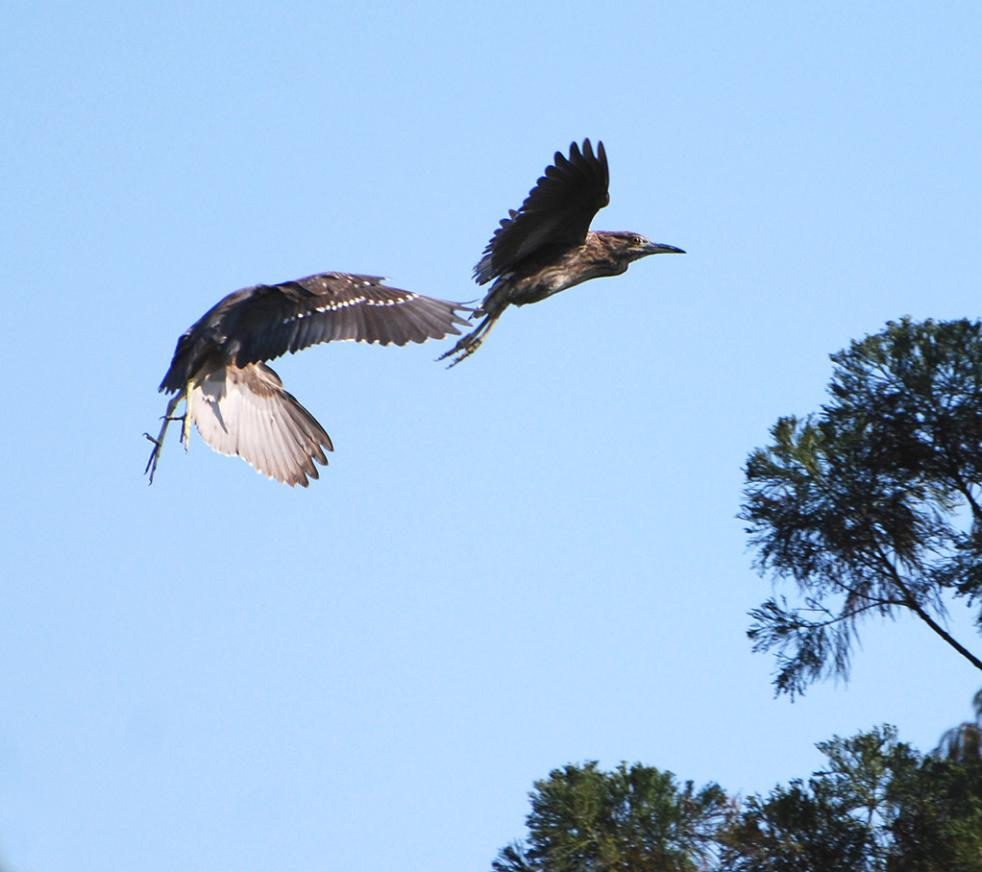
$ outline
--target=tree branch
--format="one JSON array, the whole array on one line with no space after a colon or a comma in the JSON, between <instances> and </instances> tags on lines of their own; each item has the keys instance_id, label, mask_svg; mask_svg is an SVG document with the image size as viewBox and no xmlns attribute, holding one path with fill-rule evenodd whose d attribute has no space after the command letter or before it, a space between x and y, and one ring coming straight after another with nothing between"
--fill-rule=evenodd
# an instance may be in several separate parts
<instances>
[{"instance_id":1,"label":"tree branch","mask_svg":"<svg viewBox=\"0 0 982 872\"><path fill-rule=\"evenodd\" d=\"M893 564L887 557L877 550L877 556L892 581L904 598L904 605L910 609L940 637L965 658L977 669L982 671L982 661L952 636L929 615L922 607Z\"/></svg>"}]
</instances>

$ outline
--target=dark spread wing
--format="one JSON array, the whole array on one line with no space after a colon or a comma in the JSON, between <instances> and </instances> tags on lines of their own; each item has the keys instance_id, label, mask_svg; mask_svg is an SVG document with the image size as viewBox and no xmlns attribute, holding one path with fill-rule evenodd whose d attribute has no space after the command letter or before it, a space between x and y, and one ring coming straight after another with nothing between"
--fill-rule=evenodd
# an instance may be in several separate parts
<instances>
[{"instance_id":1,"label":"dark spread wing","mask_svg":"<svg viewBox=\"0 0 982 872\"><path fill-rule=\"evenodd\" d=\"M163 392L181 391L195 374L232 363L242 367L324 342L343 340L402 345L460 333L456 325L470 326L459 314L473 311L466 306L383 285L380 277L331 272L273 285L259 285L235 291L221 300L180 337L170 366L159 388Z\"/></svg>"},{"instance_id":2,"label":"dark spread wing","mask_svg":"<svg viewBox=\"0 0 982 872\"><path fill-rule=\"evenodd\" d=\"M518 211L511 210L491 239L474 271L475 281L482 284L510 270L520 261L539 250L551 246L567 247L580 244L584 241L595 214L609 202L609 170L603 143L598 141L596 155L589 139L585 139L581 150L577 143L571 143L568 159L557 151L553 164L548 166Z\"/></svg>"},{"instance_id":3,"label":"dark spread wing","mask_svg":"<svg viewBox=\"0 0 982 872\"><path fill-rule=\"evenodd\" d=\"M403 345L459 333L455 325L468 325L456 312L469 311L459 304L427 297L408 291L384 286L380 277L331 272L269 286L259 285L229 308L220 321L229 358L240 366L297 351L317 343L348 340L371 343Z\"/></svg>"}]
</instances>

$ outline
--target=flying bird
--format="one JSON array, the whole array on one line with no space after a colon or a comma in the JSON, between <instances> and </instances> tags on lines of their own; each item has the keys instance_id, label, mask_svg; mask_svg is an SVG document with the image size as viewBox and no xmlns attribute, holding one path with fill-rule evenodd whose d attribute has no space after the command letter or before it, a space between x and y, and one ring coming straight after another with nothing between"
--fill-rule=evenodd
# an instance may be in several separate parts
<instances>
[{"instance_id":1,"label":"flying bird","mask_svg":"<svg viewBox=\"0 0 982 872\"><path fill-rule=\"evenodd\" d=\"M475 352L509 304L519 306L537 302L592 278L622 274L633 261L653 254L686 252L674 246L656 243L634 232L590 231L589 227L596 213L609 203L609 168L603 143L598 141L596 154L587 138L580 149L576 142L571 143L568 158L558 151L518 211L512 209L491 238L473 272L478 285L496 279L474 316L484 316L478 326L438 359L453 357L449 367L457 364Z\"/></svg>"},{"instance_id":2,"label":"flying bird","mask_svg":"<svg viewBox=\"0 0 982 872\"><path fill-rule=\"evenodd\" d=\"M319 478L315 462L327 465L326 451L334 450L329 436L309 411L284 389L278 375L263 362L323 342L343 340L401 346L460 333L455 325L471 325L457 314L471 311L465 306L386 286L380 277L330 272L272 285L258 285L232 292L209 310L179 338L171 364L158 389L171 395L157 439L145 434L154 445L145 471L152 482L169 422L182 421L181 442L187 447L192 420L206 443L221 454L238 455L264 475L290 485L308 486L308 478ZM184 416L175 417L174 411L182 398L185 402Z\"/></svg>"}]
</instances>

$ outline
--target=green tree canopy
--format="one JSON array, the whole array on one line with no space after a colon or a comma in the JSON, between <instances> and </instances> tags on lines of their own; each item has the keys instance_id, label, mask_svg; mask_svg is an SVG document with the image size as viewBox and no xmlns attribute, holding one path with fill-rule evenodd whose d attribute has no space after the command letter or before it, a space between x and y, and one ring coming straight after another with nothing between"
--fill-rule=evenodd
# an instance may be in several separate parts
<instances>
[{"instance_id":1,"label":"green tree canopy","mask_svg":"<svg viewBox=\"0 0 982 872\"><path fill-rule=\"evenodd\" d=\"M729 799L715 783L696 791L690 781L680 785L671 773L636 764L604 772L594 763L557 769L533 787L526 840L503 848L493 864L493 872L733 872L982 872L982 758L951 759L939 753L925 755L898 740L895 729L885 726L845 739L837 737L818 745L826 761L812 776L776 786L769 794Z\"/></svg>"},{"instance_id":2,"label":"green tree canopy","mask_svg":"<svg viewBox=\"0 0 982 872\"><path fill-rule=\"evenodd\" d=\"M775 689L794 695L816 680L831 674L846 676L859 619L869 616L891 616L903 609L915 615L964 658L982 671L982 660L945 629L946 603L961 597L970 607L982 598L982 324L965 320L915 323L906 318L832 356L834 367L830 402L808 418L783 417L772 427L772 445L752 452L746 466L745 499L740 518L746 519L759 570L796 582L799 602L771 597L752 613L750 634L757 650L775 650L778 660Z\"/></svg>"},{"instance_id":3,"label":"green tree canopy","mask_svg":"<svg viewBox=\"0 0 982 872\"><path fill-rule=\"evenodd\" d=\"M599 770L595 761L581 766L571 765L552 771L547 779L536 782L530 797L532 809L527 819L529 834L525 844L514 843L501 851L492 868L497 872L602 872L617 870L636 872L688 872L706 868L716 829L728 806L724 792L714 783L696 791L690 781L679 787L672 773L636 764L622 764L611 773Z\"/></svg>"},{"instance_id":4,"label":"green tree canopy","mask_svg":"<svg viewBox=\"0 0 982 872\"><path fill-rule=\"evenodd\" d=\"M898 741L893 727L881 727L848 739L836 738L817 745L826 757L826 766L806 781L795 779L787 786L777 786L767 797L753 796L745 801L739 814L719 834L724 847L720 872L961 872L982 871L982 761L957 762L920 754L908 745Z\"/></svg>"}]
</instances>

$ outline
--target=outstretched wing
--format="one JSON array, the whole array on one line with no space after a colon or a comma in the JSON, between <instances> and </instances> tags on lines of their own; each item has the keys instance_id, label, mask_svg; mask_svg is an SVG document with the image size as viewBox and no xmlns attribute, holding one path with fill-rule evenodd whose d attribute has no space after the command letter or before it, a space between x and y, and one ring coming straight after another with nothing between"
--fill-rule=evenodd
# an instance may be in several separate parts
<instances>
[{"instance_id":1,"label":"outstretched wing","mask_svg":"<svg viewBox=\"0 0 982 872\"><path fill-rule=\"evenodd\" d=\"M227 366L210 373L195 384L189 398L189 412L203 440L217 452L240 456L261 473L286 484L308 486L308 478L319 478L314 461L327 465L326 451L334 450L329 436L315 419L293 396L283 389L281 381L272 369L260 363L243 367Z\"/></svg>"},{"instance_id":2,"label":"outstretched wing","mask_svg":"<svg viewBox=\"0 0 982 872\"><path fill-rule=\"evenodd\" d=\"M343 340L403 346L408 342L420 342L460 333L456 326L469 324L457 314L468 309L457 303L435 299L404 290L385 286L379 277L330 272L270 286L261 285L248 290L248 294L228 308L220 322L227 352L238 366L274 358L318 343Z\"/></svg>"},{"instance_id":3,"label":"outstretched wing","mask_svg":"<svg viewBox=\"0 0 982 872\"><path fill-rule=\"evenodd\" d=\"M216 304L179 338L170 367L160 385L160 391L180 392L191 378L203 368L215 368L231 361L240 367L292 353L317 343L343 340L402 345L459 333L457 325L470 326L459 314L472 311L462 304L430 298L405 290L385 286L380 277L330 272L272 285L259 285L232 292Z\"/></svg>"},{"instance_id":4,"label":"outstretched wing","mask_svg":"<svg viewBox=\"0 0 982 872\"><path fill-rule=\"evenodd\" d=\"M518 211L511 210L489 242L479 263L474 268L474 278L480 285L513 268L520 261L541 249L552 246L566 247L582 244L597 211L608 204L609 169L603 143L598 141L596 155L589 139L584 139L582 149L574 141L570 146L569 159L556 151L554 162L539 179Z\"/></svg>"}]
</instances>

